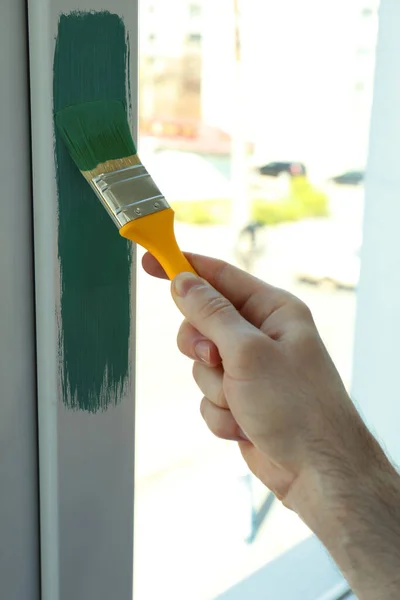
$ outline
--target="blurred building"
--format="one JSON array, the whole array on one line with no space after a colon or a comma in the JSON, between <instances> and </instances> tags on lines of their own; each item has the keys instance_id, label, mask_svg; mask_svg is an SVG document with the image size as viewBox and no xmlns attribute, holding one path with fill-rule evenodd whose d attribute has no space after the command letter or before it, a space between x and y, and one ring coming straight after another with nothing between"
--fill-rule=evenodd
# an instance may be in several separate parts
<instances>
[{"instance_id":1,"label":"blurred building","mask_svg":"<svg viewBox=\"0 0 400 600\"><path fill-rule=\"evenodd\" d=\"M240 115L235 101L234 0L143 0L140 27L141 43L140 98L141 133L167 138L199 142L199 137L225 138L225 149L239 117L243 122L245 137L254 143L258 162L273 160L299 161L308 165L311 172L329 176L342 169L364 167L366 156L374 71L375 49L377 37L379 0L333 0L329 2L318 0L239 0L243 77L243 108ZM215 131L225 133L213 135Z\"/></svg>"},{"instance_id":2,"label":"blurred building","mask_svg":"<svg viewBox=\"0 0 400 600\"><path fill-rule=\"evenodd\" d=\"M248 138L255 142L259 161L280 160L294 160L304 162L319 174L330 174L341 168L358 167L364 164L366 157L378 21L378 0L337 0L328 2L319 0L262 0L240 0L244 102L243 119ZM232 95L234 91L233 0L203 0L202 114L206 123L232 132L237 117Z\"/></svg>"},{"instance_id":3,"label":"blurred building","mask_svg":"<svg viewBox=\"0 0 400 600\"><path fill-rule=\"evenodd\" d=\"M202 20L202 2L194 0L171 0L167 2L160 0L143 0L140 19L140 114L143 130L153 126L160 131L166 126L172 131L177 121L187 128L181 130L189 136L193 133L191 126L200 120L201 108L200 92L201 88Z\"/></svg>"}]
</instances>

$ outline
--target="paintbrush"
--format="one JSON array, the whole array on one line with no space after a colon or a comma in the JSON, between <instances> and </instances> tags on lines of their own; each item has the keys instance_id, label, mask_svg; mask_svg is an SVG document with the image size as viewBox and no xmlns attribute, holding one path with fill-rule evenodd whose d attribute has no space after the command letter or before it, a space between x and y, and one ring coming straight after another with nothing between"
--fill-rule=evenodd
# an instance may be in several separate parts
<instances>
[{"instance_id":1,"label":"paintbrush","mask_svg":"<svg viewBox=\"0 0 400 600\"><path fill-rule=\"evenodd\" d=\"M99 101L70 106L61 110L55 114L56 125L72 159L91 186L118 228L121 236L139 244L147 250L158 260L171 280L182 271L196 273L179 248L174 234L174 212L138 157L130 129L124 105L121 101Z\"/></svg>"}]
</instances>

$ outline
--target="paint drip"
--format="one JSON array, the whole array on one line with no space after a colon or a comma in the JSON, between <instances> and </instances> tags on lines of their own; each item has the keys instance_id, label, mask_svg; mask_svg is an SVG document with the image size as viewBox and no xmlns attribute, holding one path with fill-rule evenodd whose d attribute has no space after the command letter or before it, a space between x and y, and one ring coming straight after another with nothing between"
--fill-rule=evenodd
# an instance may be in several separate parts
<instances>
[{"instance_id":1,"label":"paint drip","mask_svg":"<svg viewBox=\"0 0 400 600\"><path fill-rule=\"evenodd\" d=\"M54 128L58 200L58 252L61 280L59 346L63 404L72 409L96 412L118 403L123 396L129 375L129 341L131 329L130 284L132 257L130 244L120 236L116 227L73 162ZM118 15L107 12L74 12L60 15L54 58L53 75L54 112L70 105L98 100L116 99L129 104L129 49L124 23Z\"/></svg>"}]
</instances>

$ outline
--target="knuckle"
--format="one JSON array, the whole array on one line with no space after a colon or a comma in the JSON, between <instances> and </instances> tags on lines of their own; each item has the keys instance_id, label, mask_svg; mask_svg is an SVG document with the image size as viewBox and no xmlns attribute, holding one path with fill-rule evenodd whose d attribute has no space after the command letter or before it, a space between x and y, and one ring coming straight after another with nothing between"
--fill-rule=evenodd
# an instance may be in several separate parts
<instances>
[{"instance_id":1,"label":"knuckle","mask_svg":"<svg viewBox=\"0 0 400 600\"><path fill-rule=\"evenodd\" d=\"M206 401L207 401L205 397L203 397L200 404L200 413L204 420L205 420L205 415L204 417L205 411L205 407Z\"/></svg>"},{"instance_id":2,"label":"knuckle","mask_svg":"<svg viewBox=\"0 0 400 600\"><path fill-rule=\"evenodd\" d=\"M200 405L200 412L209 430L217 437L223 439L235 439L235 432L236 424L230 411L214 407L216 406L206 397L204 397Z\"/></svg>"},{"instance_id":3,"label":"knuckle","mask_svg":"<svg viewBox=\"0 0 400 600\"><path fill-rule=\"evenodd\" d=\"M187 348L186 347L186 340L187 322L184 320L181 325L178 331L176 341L179 350L184 353Z\"/></svg>"},{"instance_id":4,"label":"knuckle","mask_svg":"<svg viewBox=\"0 0 400 600\"><path fill-rule=\"evenodd\" d=\"M207 301L200 310L200 316L204 319L209 319L214 317L217 315L222 315L231 312L232 306L226 298L219 294L215 294L207 300Z\"/></svg>"},{"instance_id":5,"label":"knuckle","mask_svg":"<svg viewBox=\"0 0 400 600\"><path fill-rule=\"evenodd\" d=\"M203 417L207 425L210 430L215 436L219 438L226 439L229 435L225 421L215 414L211 415L206 413Z\"/></svg>"},{"instance_id":6,"label":"knuckle","mask_svg":"<svg viewBox=\"0 0 400 600\"><path fill-rule=\"evenodd\" d=\"M264 356L266 350L265 345L265 336L262 334L258 335L253 333L250 335L244 335L233 350L233 358L236 364L242 368L247 369L262 357Z\"/></svg>"},{"instance_id":7,"label":"knuckle","mask_svg":"<svg viewBox=\"0 0 400 600\"><path fill-rule=\"evenodd\" d=\"M222 384L221 386L217 393L215 402L218 407L223 408L228 408L228 406L224 390Z\"/></svg>"},{"instance_id":8,"label":"knuckle","mask_svg":"<svg viewBox=\"0 0 400 600\"><path fill-rule=\"evenodd\" d=\"M193 364L192 371L192 375L195 382L199 387L200 373L202 370L202 364L198 362L195 361Z\"/></svg>"},{"instance_id":9,"label":"knuckle","mask_svg":"<svg viewBox=\"0 0 400 600\"><path fill-rule=\"evenodd\" d=\"M299 299L296 299L295 304L296 315L302 320L309 322L313 321L312 313L310 308L309 307L306 303Z\"/></svg>"},{"instance_id":10,"label":"knuckle","mask_svg":"<svg viewBox=\"0 0 400 600\"><path fill-rule=\"evenodd\" d=\"M177 334L176 341L179 351L183 354L189 357L194 359L196 358L195 353L194 347L196 342L199 337L198 331L185 319L182 323L179 329Z\"/></svg>"},{"instance_id":11,"label":"knuckle","mask_svg":"<svg viewBox=\"0 0 400 600\"><path fill-rule=\"evenodd\" d=\"M307 326L309 327L303 327L300 332L297 339L297 345L302 347L302 351L303 359L308 358L310 359L311 357L319 354L321 350L321 343L318 332L315 327Z\"/></svg>"},{"instance_id":12,"label":"knuckle","mask_svg":"<svg viewBox=\"0 0 400 600\"><path fill-rule=\"evenodd\" d=\"M209 399L204 396L200 404L200 413L203 419L207 426L211 429L209 422L209 416L208 412Z\"/></svg>"},{"instance_id":13,"label":"knuckle","mask_svg":"<svg viewBox=\"0 0 400 600\"><path fill-rule=\"evenodd\" d=\"M213 434L217 437L223 439L225 439L229 437L229 435L226 429L222 423L220 421L216 420L216 421L208 425Z\"/></svg>"}]
</instances>

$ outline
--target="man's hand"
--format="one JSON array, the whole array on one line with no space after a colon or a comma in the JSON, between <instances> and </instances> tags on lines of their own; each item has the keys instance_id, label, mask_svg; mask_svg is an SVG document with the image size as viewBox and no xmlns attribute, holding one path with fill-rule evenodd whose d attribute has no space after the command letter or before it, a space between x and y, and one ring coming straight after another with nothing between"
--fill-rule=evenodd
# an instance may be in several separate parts
<instances>
[{"instance_id":1,"label":"man's hand","mask_svg":"<svg viewBox=\"0 0 400 600\"><path fill-rule=\"evenodd\" d=\"M217 436L238 442L243 456L252 472L290 508L296 511L321 539L345 574L360 600L387 600L400 597L400 486L398 476L376 441L366 428L349 397L317 331L310 310L293 295L267 284L224 262L189 253L188 258L201 277L182 273L172 283L172 297L185 318L178 335L178 346L183 353L194 360L193 375L202 393L201 413L211 431ZM154 258L147 254L143 258L143 267L153 276L166 277Z\"/></svg>"},{"instance_id":2,"label":"man's hand","mask_svg":"<svg viewBox=\"0 0 400 600\"><path fill-rule=\"evenodd\" d=\"M284 291L271 286L228 264L201 256L190 256L196 269L205 279L185 274L178 276L172 284L172 295L178 307L186 318L178 335L178 345L181 351L195 361L193 371L196 382L204 396L201 405L202 416L213 433L219 437L238 441L243 455L252 472L290 507L291 501L289 491L297 479L306 471L323 468L323 463L347 462L350 454L357 470L366 458L365 454L352 456L355 435L367 439L368 435L320 338L309 310L299 299ZM156 263L147 254L144 265L152 274L158 274Z\"/></svg>"}]
</instances>

